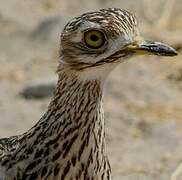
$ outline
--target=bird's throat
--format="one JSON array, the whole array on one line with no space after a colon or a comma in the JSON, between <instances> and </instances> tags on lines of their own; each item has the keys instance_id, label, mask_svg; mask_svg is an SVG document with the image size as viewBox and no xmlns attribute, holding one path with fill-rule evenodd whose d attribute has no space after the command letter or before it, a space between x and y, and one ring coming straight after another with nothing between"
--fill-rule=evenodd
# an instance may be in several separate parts
<instances>
[{"instance_id":1,"label":"bird's throat","mask_svg":"<svg viewBox=\"0 0 182 180\"><path fill-rule=\"evenodd\" d=\"M107 169L108 164L105 149L105 143L104 120L102 102L102 89L100 81L96 80L85 81L81 80L76 76L70 73L65 72L60 74L58 84L52 104L55 104L49 106L49 111L55 113L54 118L52 122L52 127L57 133L60 137L57 143L59 144L58 149L61 151L60 160L58 158L58 164L60 161L62 168L62 174L69 179L73 178L77 176L81 179L93 178L96 179L102 176L109 176L109 166ZM64 173L66 168L73 173Z\"/></svg>"},{"instance_id":2,"label":"bird's throat","mask_svg":"<svg viewBox=\"0 0 182 180\"><path fill-rule=\"evenodd\" d=\"M55 177L50 177L56 180L61 178L62 179L80 179L101 179L102 176L105 179L110 179L110 169L105 150L105 143L104 120L102 105L102 89L101 84L98 80L84 81L77 78L79 77L68 72L60 72L57 87L55 91L54 96L48 108L47 112L35 126L28 132L30 137L32 138L32 143L37 144L41 150L41 152L37 158L41 158L42 164L49 168L42 178L46 177L48 175L48 171L52 171L56 168ZM52 164L56 164L55 168ZM34 169L30 170L34 172Z\"/></svg>"}]
</instances>

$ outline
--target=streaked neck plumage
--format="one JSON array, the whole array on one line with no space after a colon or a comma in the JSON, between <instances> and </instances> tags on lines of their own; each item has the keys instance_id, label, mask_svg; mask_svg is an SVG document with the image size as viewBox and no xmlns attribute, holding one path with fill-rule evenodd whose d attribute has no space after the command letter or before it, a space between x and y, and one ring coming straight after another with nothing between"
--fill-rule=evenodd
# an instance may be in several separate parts
<instances>
[{"instance_id":1,"label":"streaked neck plumage","mask_svg":"<svg viewBox=\"0 0 182 180\"><path fill-rule=\"evenodd\" d=\"M61 71L59 74L59 80L54 95L47 112L34 127L24 134L24 135L17 151L14 155L17 168L21 171L20 177L34 176L35 177L45 179L73 179L77 179L81 180L90 179L98 180L103 179L110 179L110 169L105 150L105 143L104 120L102 102L102 86L100 80L82 80L76 75L68 71ZM17 163L17 159L20 158L23 154L28 157L25 157Z\"/></svg>"}]
</instances>

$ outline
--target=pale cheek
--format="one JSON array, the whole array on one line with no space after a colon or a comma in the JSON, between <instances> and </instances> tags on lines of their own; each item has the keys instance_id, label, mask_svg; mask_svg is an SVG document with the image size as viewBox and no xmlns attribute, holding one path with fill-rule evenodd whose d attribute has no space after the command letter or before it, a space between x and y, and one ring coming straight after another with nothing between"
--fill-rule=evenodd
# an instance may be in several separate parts
<instances>
[{"instance_id":1,"label":"pale cheek","mask_svg":"<svg viewBox=\"0 0 182 180\"><path fill-rule=\"evenodd\" d=\"M94 66L88 69L86 69L80 72L79 75L80 79L83 80L100 80L103 84L104 82L104 81L116 66L120 64L119 60L114 63L107 63L100 66L95 66L94 68Z\"/></svg>"},{"instance_id":2,"label":"pale cheek","mask_svg":"<svg viewBox=\"0 0 182 180\"><path fill-rule=\"evenodd\" d=\"M81 57L80 55L79 61L84 63L88 63L91 64L89 63L93 64L99 61L100 59L100 57L95 57L95 55L82 55Z\"/></svg>"},{"instance_id":3,"label":"pale cheek","mask_svg":"<svg viewBox=\"0 0 182 180\"><path fill-rule=\"evenodd\" d=\"M78 43L82 41L82 34L80 33L78 33L74 35L71 39L72 42L74 43Z\"/></svg>"}]
</instances>

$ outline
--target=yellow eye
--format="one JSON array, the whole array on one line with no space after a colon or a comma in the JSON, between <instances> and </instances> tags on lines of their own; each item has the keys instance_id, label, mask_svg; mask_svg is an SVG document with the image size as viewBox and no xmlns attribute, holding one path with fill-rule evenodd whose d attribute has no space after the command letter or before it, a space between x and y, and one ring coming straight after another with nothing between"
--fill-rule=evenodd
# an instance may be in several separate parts
<instances>
[{"instance_id":1,"label":"yellow eye","mask_svg":"<svg viewBox=\"0 0 182 180\"><path fill-rule=\"evenodd\" d=\"M93 49L97 49L104 45L106 40L104 35L103 32L95 30L89 30L91 31L86 31L84 34L84 39L85 43L88 47Z\"/></svg>"}]
</instances>

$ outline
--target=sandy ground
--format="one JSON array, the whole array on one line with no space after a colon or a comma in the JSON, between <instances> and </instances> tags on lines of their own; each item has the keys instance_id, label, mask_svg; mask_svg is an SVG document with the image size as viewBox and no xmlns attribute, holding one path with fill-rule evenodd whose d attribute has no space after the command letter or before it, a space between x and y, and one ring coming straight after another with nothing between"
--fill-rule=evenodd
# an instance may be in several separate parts
<instances>
[{"instance_id":1,"label":"sandy ground","mask_svg":"<svg viewBox=\"0 0 182 180\"><path fill-rule=\"evenodd\" d=\"M107 139L107 150L110 158L114 179L123 180L168 180L174 170L182 161L182 56L179 52L179 56L171 58L147 57L138 57L124 63L114 70L108 79L105 90L106 133ZM147 36L160 39L169 43L179 48L182 43L181 36L177 36L182 33L182 14L180 14L182 7L180 0L175 2L172 14L167 20L161 18L161 23L154 23L165 5L163 1L151 4L150 9L156 14L152 16L143 12L141 3L145 1L111 1L104 0L96 1L61 1L35 0L29 1L15 0L0 1L0 125L0 137L9 136L22 133L28 129L39 119L46 109L51 98L27 99L19 95L23 88L35 81L52 81L52 79L56 79L57 53L59 46L59 38L60 32L67 20L71 17L85 11L95 9L102 7L114 6L129 9L139 17L141 24L141 31ZM145 4L146 8L149 6ZM148 0L149 3L153 2Z\"/></svg>"}]
</instances>

